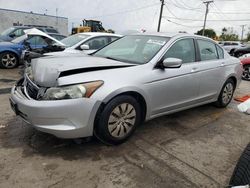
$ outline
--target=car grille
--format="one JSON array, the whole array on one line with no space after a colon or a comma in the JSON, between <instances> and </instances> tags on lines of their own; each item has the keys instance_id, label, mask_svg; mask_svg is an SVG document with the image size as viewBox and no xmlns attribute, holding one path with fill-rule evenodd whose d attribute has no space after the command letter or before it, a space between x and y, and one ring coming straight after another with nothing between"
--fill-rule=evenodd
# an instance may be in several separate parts
<instances>
[{"instance_id":1,"label":"car grille","mask_svg":"<svg viewBox=\"0 0 250 188\"><path fill-rule=\"evenodd\" d=\"M34 83L32 83L32 81L28 78L26 78L26 89L27 93L29 96L30 97L34 99L37 99L37 97L39 89L37 86L36 87Z\"/></svg>"}]
</instances>

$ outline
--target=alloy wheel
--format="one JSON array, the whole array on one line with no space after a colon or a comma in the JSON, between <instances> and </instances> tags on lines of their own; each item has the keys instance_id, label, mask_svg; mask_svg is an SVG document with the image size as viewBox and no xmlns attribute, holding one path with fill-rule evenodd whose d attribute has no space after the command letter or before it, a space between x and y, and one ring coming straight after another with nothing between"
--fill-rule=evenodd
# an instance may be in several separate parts
<instances>
[{"instance_id":1,"label":"alloy wheel","mask_svg":"<svg viewBox=\"0 0 250 188\"><path fill-rule=\"evenodd\" d=\"M135 109L131 104L127 103L123 103L114 108L114 109L111 113L108 122L108 128L109 132L113 137L120 138L125 137L131 130L135 124L136 118L136 113Z\"/></svg>"},{"instance_id":2,"label":"alloy wheel","mask_svg":"<svg viewBox=\"0 0 250 188\"><path fill-rule=\"evenodd\" d=\"M17 60L14 54L7 53L3 55L1 61L2 61L2 65L6 68L8 69L9 68L14 68L16 66L17 62Z\"/></svg>"},{"instance_id":3,"label":"alloy wheel","mask_svg":"<svg viewBox=\"0 0 250 188\"><path fill-rule=\"evenodd\" d=\"M242 76L242 78L246 80L250 80L250 66L246 66L244 69Z\"/></svg>"},{"instance_id":4,"label":"alloy wheel","mask_svg":"<svg viewBox=\"0 0 250 188\"><path fill-rule=\"evenodd\" d=\"M234 88L233 84L229 82L229 84L228 82L224 88L222 96L222 100L224 104L228 104L230 101L233 95L234 89Z\"/></svg>"}]
</instances>

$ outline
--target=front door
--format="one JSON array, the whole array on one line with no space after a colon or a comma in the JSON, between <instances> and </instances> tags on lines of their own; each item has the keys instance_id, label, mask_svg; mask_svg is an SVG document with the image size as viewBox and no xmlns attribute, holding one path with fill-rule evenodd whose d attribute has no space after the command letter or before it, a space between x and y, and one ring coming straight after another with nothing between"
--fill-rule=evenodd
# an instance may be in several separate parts
<instances>
[{"instance_id":1,"label":"front door","mask_svg":"<svg viewBox=\"0 0 250 188\"><path fill-rule=\"evenodd\" d=\"M151 76L154 80L146 84L146 90L147 90L152 102L151 106L152 116L159 115L166 112L173 111L193 105L196 101L198 96L199 86L199 80L197 75L198 65L196 61L196 52L194 43L194 39L190 38L184 38L186 39L181 39L175 42L165 54L163 59L170 58L177 58L183 61L182 67L178 68L154 69Z\"/></svg>"}]
</instances>

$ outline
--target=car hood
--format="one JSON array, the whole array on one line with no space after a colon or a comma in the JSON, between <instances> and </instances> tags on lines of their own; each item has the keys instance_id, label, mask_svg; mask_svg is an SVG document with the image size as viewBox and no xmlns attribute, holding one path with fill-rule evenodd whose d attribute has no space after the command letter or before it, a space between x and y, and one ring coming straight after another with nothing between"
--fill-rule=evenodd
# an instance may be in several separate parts
<instances>
[{"instance_id":1,"label":"car hood","mask_svg":"<svg viewBox=\"0 0 250 188\"><path fill-rule=\"evenodd\" d=\"M79 55L63 57L55 56L46 56L42 58L34 59L32 61L32 70L35 83L40 86L47 87L52 87L57 85L57 79L60 77L67 76L75 74L88 72L95 71L100 71L110 69L120 68L125 67L134 66L133 64L125 63L117 61L99 57L95 57L79 54Z\"/></svg>"},{"instance_id":2,"label":"car hood","mask_svg":"<svg viewBox=\"0 0 250 188\"><path fill-rule=\"evenodd\" d=\"M67 56L65 57L70 56L75 56L79 54L84 54L88 55L86 54L91 54L95 52L97 50L86 50L82 51L74 49L68 48L67 47L64 51L56 52L52 52L44 54L44 55L57 56L63 56L63 57Z\"/></svg>"}]
</instances>

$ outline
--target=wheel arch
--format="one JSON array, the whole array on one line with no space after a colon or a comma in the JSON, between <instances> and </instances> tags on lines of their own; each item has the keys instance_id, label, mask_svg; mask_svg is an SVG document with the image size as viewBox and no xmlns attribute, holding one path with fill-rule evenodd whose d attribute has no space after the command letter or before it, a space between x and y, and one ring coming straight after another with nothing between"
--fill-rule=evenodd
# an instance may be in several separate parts
<instances>
[{"instance_id":1,"label":"wheel arch","mask_svg":"<svg viewBox=\"0 0 250 188\"><path fill-rule=\"evenodd\" d=\"M226 80L226 81L230 79L233 80L234 84L235 84L235 88L236 88L238 83L237 79L235 75L230 75Z\"/></svg>"},{"instance_id":2,"label":"wheel arch","mask_svg":"<svg viewBox=\"0 0 250 188\"><path fill-rule=\"evenodd\" d=\"M148 119L150 110L151 109L149 99L145 92L141 89L133 87L129 88L122 88L115 91L108 95L103 101L101 105L99 110L102 111L105 105L114 98L123 95L128 95L133 97L138 100L139 103L142 108L142 116L143 121L146 119Z\"/></svg>"}]
</instances>

